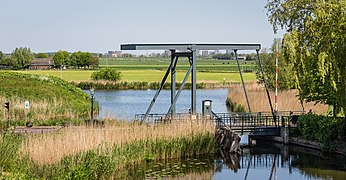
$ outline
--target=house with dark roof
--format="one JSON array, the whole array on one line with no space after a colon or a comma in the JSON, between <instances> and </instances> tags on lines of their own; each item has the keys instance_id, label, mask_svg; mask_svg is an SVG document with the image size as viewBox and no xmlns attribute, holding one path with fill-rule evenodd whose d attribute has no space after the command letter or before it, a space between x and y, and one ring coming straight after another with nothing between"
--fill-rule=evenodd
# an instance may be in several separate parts
<instances>
[{"instance_id":1,"label":"house with dark roof","mask_svg":"<svg viewBox=\"0 0 346 180\"><path fill-rule=\"evenodd\" d=\"M54 67L54 60L53 60L50 58L39 58L32 60L32 61L28 67L29 70L44 70L53 69Z\"/></svg>"}]
</instances>

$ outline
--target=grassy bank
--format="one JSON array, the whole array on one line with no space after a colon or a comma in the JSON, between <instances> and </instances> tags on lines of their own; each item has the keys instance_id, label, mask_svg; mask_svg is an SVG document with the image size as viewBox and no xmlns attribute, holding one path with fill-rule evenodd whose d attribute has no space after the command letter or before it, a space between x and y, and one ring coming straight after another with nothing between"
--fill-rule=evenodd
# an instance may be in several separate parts
<instances>
[{"instance_id":1,"label":"grassy bank","mask_svg":"<svg viewBox=\"0 0 346 180\"><path fill-rule=\"evenodd\" d=\"M44 124L48 122L53 123L58 119L60 120L66 118L78 118L89 113L90 105L90 97L75 86L61 79L49 76L35 75L30 75L21 73L9 72L1 72L0 77L0 103L2 105L6 102L10 102L10 115L11 121L17 125L24 125L25 121L28 120L34 121L34 124ZM7 110L4 108L0 108L0 117L2 124L7 120ZM29 109L25 109L25 100L29 100Z\"/></svg>"},{"instance_id":2,"label":"grassy bank","mask_svg":"<svg viewBox=\"0 0 346 180\"><path fill-rule=\"evenodd\" d=\"M5 176L9 178L21 178L28 179L33 178L56 179L93 179L126 178L127 168L137 163L154 160L172 158L178 158L196 156L202 154L207 154L214 153L217 147L214 138L214 127L208 123L185 121L175 123L155 126L151 126L123 123L115 125L108 125L108 128L100 129L91 129L80 127L72 127L55 134L33 135L22 137L15 141L9 141L13 135L2 135L2 139L18 148L12 161L6 161L1 168Z\"/></svg>"}]
</instances>

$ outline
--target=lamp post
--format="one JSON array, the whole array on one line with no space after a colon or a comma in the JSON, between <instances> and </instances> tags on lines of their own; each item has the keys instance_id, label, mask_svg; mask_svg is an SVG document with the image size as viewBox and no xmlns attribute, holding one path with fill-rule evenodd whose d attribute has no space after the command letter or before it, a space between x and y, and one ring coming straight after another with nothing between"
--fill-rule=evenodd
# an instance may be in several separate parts
<instances>
[{"instance_id":1,"label":"lamp post","mask_svg":"<svg viewBox=\"0 0 346 180\"><path fill-rule=\"evenodd\" d=\"M90 89L91 103L91 121L92 123L94 119L93 116L94 101L94 88L92 88Z\"/></svg>"}]
</instances>

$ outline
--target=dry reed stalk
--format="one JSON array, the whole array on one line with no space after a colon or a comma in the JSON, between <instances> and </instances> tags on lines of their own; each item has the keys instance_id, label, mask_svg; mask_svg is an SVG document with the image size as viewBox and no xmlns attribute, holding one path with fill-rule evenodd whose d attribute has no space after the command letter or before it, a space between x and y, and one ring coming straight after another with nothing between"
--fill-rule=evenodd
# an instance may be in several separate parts
<instances>
[{"instance_id":1,"label":"dry reed stalk","mask_svg":"<svg viewBox=\"0 0 346 180\"><path fill-rule=\"evenodd\" d=\"M270 108L269 103L266 92L264 87L255 83L251 84L246 84L246 88L248 95L250 105L252 112L270 112ZM278 91L278 111L301 111L303 110L302 106L298 97L298 90L287 90L283 91ZM243 106L247 109L247 105L242 85L233 85L230 89L228 94L228 98L234 102ZM316 104L316 106L314 102L307 102L309 103L304 102L303 104L305 112L306 111L312 110L313 113L319 114L323 114L327 112L328 106L323 104ZM270 91L270 95L273 106L275 109L275 92Z\"/></svg>"},{"instance_id":2,"label":"dry reed stalk","mask_svg":"<svg viewBox=\"0 0 346 180\"><path fill-rule=\"evenodd\" d=\"M60 161L62 157L93 149L107 147L114 145L121 145L139 140L144 140L167 139L181 137L187 137L191 136L191 133L203 133L207 132L214 133L215 127L210 123L197 123L186 120L184 121L178 121L170 124L166 124L151 126L125 123L116 126L114 125L101 129L97 129L82 127L70 127L65 129L58 133L54 134L28 135L21 147L21 152L25 154L27 153L31 159L41 164L48 164Z\"/></svg>"}]
</instances>

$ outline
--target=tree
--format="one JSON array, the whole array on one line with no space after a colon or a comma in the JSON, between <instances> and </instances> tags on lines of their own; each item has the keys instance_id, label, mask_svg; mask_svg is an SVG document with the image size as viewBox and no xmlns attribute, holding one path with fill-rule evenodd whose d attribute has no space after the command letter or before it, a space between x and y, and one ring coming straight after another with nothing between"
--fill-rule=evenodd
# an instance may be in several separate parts
<instances>
[{"instance_id":1,"label":"tree","mask_svg":"<svg viewBox=\"0 0 346 180\"><path fill-rule=\"evenodd\" d=\"M90 68L88 67L90 67L93 56L90 52L82 52L80 56L80 58L81 66L85 68L86 67Z\"/></svg>"},{"instance_id":2,"label":"tree","mask_svg":"<svg viewBox=\"0 0 346 180\"><path fill-rule=\"evenodd\" d=\"M75 52L71 54L71 66L77 67L78 68L82 67L81 56L82 56L82 52L80 51L76 52Z\"/></svg>"},{"instance_id":3,"label":"tree","mask_svg":"<svg viewBox=\"0 0 346 180\"><path fill-rule=\"evenodd\" d=\"M0 51L0 62L4 59L4 55L2 51Z\"/></svg>"},{"instance_id":4,"label":"tree","mask_svg":"<svg viewBox=\"0 0 346 180\"><path fill-rule=\"evenodd\" d=\"M98 68L99 64L99 58L97 56L93 56L90 62L90 64L94 70L95 69Z\"/></svg>"},{"instance_id":5,"label":"tree","mask_svg":"<svg viewBox=\"0 0 346 180\"><path fill-rule=\"evenodd\" d=\"M232 54L216 54L211 57L214 59L219 59L228 60L232 59L233 55L232 57Z\"/></svg>"},{"instance_id":6,"label":"tree","mask_svg":"<svg viewBox=\"0 0 346 180\"><path fill-rule=\"evenodd\" d=\"M37 58L48 58L49 56L47 54L43 53L39 53L34 55L36 59Z\"/></svg>"},{"instance_id":7,"label":"tree","mask_svg":"<svg viewBox=\"0 0 346 180\"><path fill-rule=\"evenodd\" d=\"M30 48L26 48L19 47L21 48L16 48L12 53L12 57L11 55L12 60L16 63L14 65L16 69L23 69L30 64L33 59L33 54L31 52Z\"/></svg>"},{"instance_id":8,"label":"tree","mask_svg":"<svg viewBox=\"0 0 346 180\"><path fill-rule=\"evenodd\" d=\"M277 31L278 27L285 28L288 32L284 35L283 42L283 47L284 55L287 60L294 68L295 76L299 90L299 95L302 100L320 102L334 106L334 116L338 113L345 112L346 108L346 42L346 0L331 0L327 1L319 0L269 0L266 6L269 20L273 26L274 31Z\"/></svg>"},{"instance_id":9,"label":"tree","mask_svg":"<svg viewBox=\"0 0 346 180\"><path fill-rule=\"evenodd\" d=\"M263 68L267 79L268 87L273 90L275 89L276 81L276 46L277 42L279 44L278 49L279 49L278 53L279 59L278 63L279 67L278 80L278 90L292 89L296 87L295 84L295 80L293 71L293 67L287 62L285 58L283 58L283 53L281 43L281 39L274 39L272 46L270 50L266 49L263 49L261 53L262 65ZM260 67L258 63L257 64L256 70L257 68L256 77L260 83L264 83L264 80L262 75L260 71Z\"/></svg>"},{"instance_id":10,"label":"tree","mask_svg":"<svg viewBox=\"0 0 346 180\"><path fill-rule=\"evenodd\" d=\"M121 73L116 70L117 69L109 68L105 68L107 69L103 69L98 71L93 72L93 74L91 76L92 79L95 80L108 80L116 82L120 80L121 78Z\"/></svg>"},{"instance_id":11,"label":"tree","mask_svg":"<svg viewBox=\"0 0 346 180\"><path fill-rule=\"evenodd\" d=\"M61 50L59 51L58 52L54 54L53 58L54 62L54 65L59 67L63 65L63 66L67 66L67 68L70 64L70 54L66 51Z\"/></svg>"}]
</instances>

